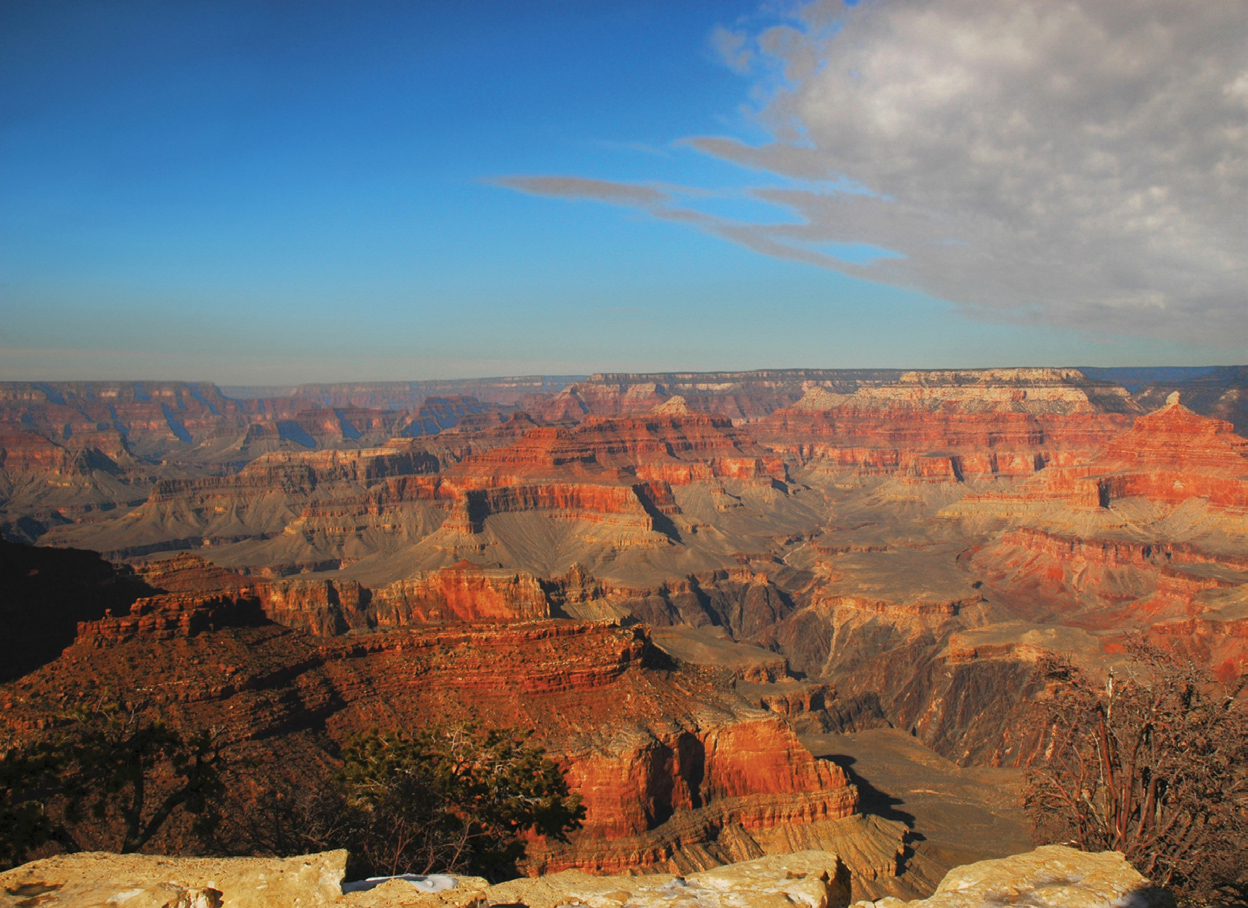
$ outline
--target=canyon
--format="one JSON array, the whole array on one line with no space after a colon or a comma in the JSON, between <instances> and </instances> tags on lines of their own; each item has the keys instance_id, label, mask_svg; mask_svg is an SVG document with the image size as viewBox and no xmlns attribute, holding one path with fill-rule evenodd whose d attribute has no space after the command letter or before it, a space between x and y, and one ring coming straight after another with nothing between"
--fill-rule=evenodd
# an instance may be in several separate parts
<instances>
[{"instance_id":1,"label":"canyon","mask_svg":"<svg viewBox=\"0 0 1248 908\"><path fill-rule=\"evenodd\" d=\"M946 765L943 785L962 772L999 772L1008 781L1037 759L1045 734L1032 713L1045 684L1035 666L1055 654L1095 672L1122 666L1136 641L1180 653L1232 682L1248 665L1248 463L1239 369L1161 376L1033 368L947 371L829 370L621 375L235 390L176 383L0 384L0 573L5 579L0 735L6 743L34 737L69 704L129 689L181 728L222 730L221 745L280 774L324 767L353 732L459 721L532 728L586 804L586 823L565 842L530 841L529 872L658 870L683 873L810 848L839 853L858 899L926 895L955 861L1004 856L1017 840L997 833L962 847L923 831L930 815L902 799L889 809L847 755L861 742L902 753L880 735L900 734ZM993 830L1018 821L1018 810L976 787L976 813ZM888 778L889 765L857 761Z\"/></svg>"}]
</instances>

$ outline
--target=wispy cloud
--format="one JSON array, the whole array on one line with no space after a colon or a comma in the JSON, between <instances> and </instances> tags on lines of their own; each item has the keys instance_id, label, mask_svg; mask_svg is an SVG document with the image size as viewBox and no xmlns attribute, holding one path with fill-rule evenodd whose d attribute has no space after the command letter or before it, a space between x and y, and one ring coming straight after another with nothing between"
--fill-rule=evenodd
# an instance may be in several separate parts
<instances>
[{"instance_id":1,"label":"wispy cloud","mask_svg":"<svg viewBox=\"0 0 1248 908\"><path fill-rule=\"evenodd\" d=\"M748 35L724 29L711 42L728 65L762 73L752 95L766 99L754 114L773 139L755 146L722 136L693 137L689 143L703 154L759 173L753 197L793 212L786 223L728 221L686 206L683 191L568 177L516 177L499 182L525 191L630 205L722 236L761 253L807 262L874 280L923 289L982 316L1216 344L1242 344L1248 329L1248 0L1185 4L1162 0L950 0L928 5L882 0L847 8L842 0L823 0L803 6L796 21ZM852 261L826 252L840 244L866 244L898 255Z\"/></svg>"},{"instance_id":2,"label":"wispy cloud","mask_svg":"<svg viewBox=\"0 0 1248 908\"><path fill-rule=\"evenodd\" d=\"M713 31L710 38L711 47L718 59L731 70L742 75L749 73L754 59L754 52L747 44L747 35L718 25Z\"/></svg>"},{"instance_id":3,"label":"wispy cloud","mask_svg":"<svg viewBox=\"0 0 1248 908\"><path fill-rule=\"evenodd\" d=\"M657 206L668 200L669 194L649 186L570 176L506 176L492 181L499 185L536 195L575 199L586 199L609 203L645 207Z\"/></svg>"}]
</instances>

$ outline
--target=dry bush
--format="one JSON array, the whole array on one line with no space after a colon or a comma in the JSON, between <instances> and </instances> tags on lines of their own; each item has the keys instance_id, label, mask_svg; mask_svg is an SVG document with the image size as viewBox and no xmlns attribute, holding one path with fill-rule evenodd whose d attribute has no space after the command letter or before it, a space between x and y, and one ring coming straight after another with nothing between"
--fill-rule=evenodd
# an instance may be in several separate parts
<instances>
[{"instance_id":1,"label":"dry bush","mask_svg":"<svg viewBox=\"0 0 1248 908\"><path fill-rule=\"evenodd\" d=\"M1050 687L1043 705L1051 731L1042 766L1031 771L1025 802L1039 842L1066 842L1088 851L1120 850L1138 870L1158 885L1169 886L1194 905L1243 891L1248 875L1248 708L1239 688L1229 689L1191 663L1148 647L1132 644L1133 668L1124 676L1110 675L1105 683L1093 679L1068 662L1052 659L1039 666Z\"/></svg>"}]
</instances>

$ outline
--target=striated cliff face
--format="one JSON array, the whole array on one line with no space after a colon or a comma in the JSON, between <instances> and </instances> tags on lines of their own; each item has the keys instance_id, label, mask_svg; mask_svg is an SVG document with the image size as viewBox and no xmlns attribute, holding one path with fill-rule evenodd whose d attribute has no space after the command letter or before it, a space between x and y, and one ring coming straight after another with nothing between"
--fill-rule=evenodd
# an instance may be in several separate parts
<instances>
[{"instance_id":1,"label":"striated cliff face","mask_svg":"<svg viewBox=\"0 0 1248 908\"><path fill-rule=\"evenodd\" d=\"M463 562L446 569L417 573L407 579L372 590L353 580L284 580L257 584L258 596L266 616L279 623L321 635L337 635L355 629L538 619L552 617L550 604L541 584L530 574L496 570L486 570Z\"/></svg>"},{"instance_id":2,"label":"striated cliff face","mask_svg":"<svg viewBox=\"0 0 1248 908\"><path fill-rule=\"evenodd\" d=\"M1217 507L1248 508L1248 440L1233 433L1231 423L1200 416L1180 404L1176 397L1163 408L1138 419L1130 429L1115 437L1096 457L1074 469L1055 474L1045 489L1054 496L1065 495L1076 505L1106 507L1120 499L1140 497L1164 504L1177 504L1198 497Z\"/></svg>"},{"instance_id":3,"label":"striated cliff face","mask_svg":"<svg viewBox=\"0 0 1248 908\"><path fill-rule=\"evenodd\" d=\"M701 863L695 851L680 852L696 844L709 845L718 861L751 851L762 854L776 830L847 818L855 813L858 795L837 765L814 759L796 740L791 729L777 717L751 719L719 727L682 729L678 732L637 737L617 753L570 752L569 784L585 798L587 821L570 846L549 842L536 843L530 854L544 872L577 867L601 873Z\"/></svg>"},{"instance_id":4,"label":"striated cliff face","mask_svg":"<svg viewBox=\"0 0 1248 908\"><path fill-rule=\"evenodd\" d=\"M745 372L631 374L599 374L569 385L555 395L525 398L522 405L527 411L550 421L576 421L589 416L617 416L648 410L678 398L693 410L721 415L739 422L755 422L787 408L807 409L814 400L834 401L853 396L856 402L883 401L1023 409L1132 413L1140 410L1124 387L1109 382L1092 380L1076 369L1023 369L959 370L933 372L889 370L768 370Z\"/></svg>"},{"instance_id":5,"label":"striated cliff face","mask_svg":"<svg viewBox=\"0 0 1248 908\"><path fill-rule=\"evenodd\" d=\"M568 767L569 781L586 798L587 820L570 844L534 842L534 861L550 867L699 866L731 852L765 850L781 826L820 824L854 814L858 795L838 766L812 758L781 718L750 706L711 676L678 666L653 645L645 627L526 619L525 608L544 614L548 601L534 578L461 568L433 573L372 592L356 586L353 613L345 590L337 590L341 613L411 624L432 616L459 622L484 617L495 621L392 629L363 635L317 636L271 623L274 616L316 625L310 616L335 614L320 607L292 608L311 588L299 583L243 584L201 562L207 590L158 593L134 599L129 609L79 623L76 641L60 657L0 689L0 735L5 741L35 733L60 703L81 701L95 691L146 691L147 706L184 731L218 728L221 747L245 760L258 760L263 773L306 772L352 733L376 726L402 728L459 720L536 729L539 740ZM186 556L145 570L147 581L186 587L198 567ZM501 614L488 614L493 600Z\"/></svg>"},{"instance_id":6,"label":"striated cliff face","mask_svg":"<svg viewBox=\"0 0 1248 908\"><path fill-rule=\"evenodd\" d=\"M959 482L972 478L1027 477L1050 465L1070 464L1095 452L1126 424L1125 414L1136 409L1125 391L1093 384L1074 370L1019 369L976 372L906 373L893 385L859 387L851 394L836 394L814 385L793 406L773 413L751 429L762 443L802 463L815 463L826 469L901 476L918 481Z\"/></svg>"},{"instance_id":7,"label":"striated cliff face","mask_svg":"<svg viewBox=\"0 0 1248 908\"><path fill-rule=\"evenodd\" d=\"M507 485L528 477L580 471L592 474L618 470L629 471L639 478L684 483L713 476L785 480L785 465L726 419L705 414L653 412L643 418L588 419L573 429L535 428L514 444L467 458L447 473L478 484Z\"/></svg>"}]
</instances>

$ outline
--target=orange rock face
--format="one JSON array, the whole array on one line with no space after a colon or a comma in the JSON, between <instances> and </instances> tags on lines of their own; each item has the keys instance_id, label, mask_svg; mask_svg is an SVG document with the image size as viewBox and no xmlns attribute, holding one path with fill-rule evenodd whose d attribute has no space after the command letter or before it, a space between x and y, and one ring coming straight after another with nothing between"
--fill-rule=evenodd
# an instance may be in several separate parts
<instances>
[{"instance_id":1,"label":"orange rock face","mask_svg":"<svg viewBox=\"0 0 1248 908\"><path fill-rule=\"evenodd\" d=\"M1010 412L963 412L902 405L866 408L847 405L828 410L783 410L750 429L763 443L804 463L816 462L831 468L874 474L893 474L922 481L952 482L975 477L1027 477L1048 466L1070 463L1092 454L1122 428L1126 419L1115 414L1070 414L1038 415Z\"/></svg>"},{"instance_id":2,"label":"orange rock face","mask_svg":"<svg viewBox=\"0 0 1248 908\"><path fill-rule=\"evenodd\" d=\"M644 417L590 418L574 429L540 428L532 430L514 444L469 457L446 473L469 487L509 485L535 477L586 475L604 479L612 472L623 471L643 479L661 479L679 484L710 476L757 479L785 479L785 469L781 459L761 448L753 439L724 418L701 414L655 414Z\"/></svg>"},{"instance_id":3,"label":"orange rock face","mask_svg":"<svg viewBox=\"0 0 1248 908\"><path fill-rule=\"evenodd\" d=\"M1044 472L1013 493L1014 526L973 556L973 569L1022 614L1053 620L1097 633L1106 652L1120 649L1121 635L1136 631L1157 645L1183 652L1228 679L1248 670L1248 652L1235 599L1248 574L1248 557L1237 543L1248 499L1248 441L1234 434L1229 423L1197 415L1172 399L1164 408L1141 417L1084 463ZM979 499L1009 509L1009 495Z\"/></svg>"},{"instance_id":4,"label":"orange rock face","mask_svg":"<svg viewBox=\"0 0 1248 908\"><path fill-rule=\"evenodd\" d=\"M442 570L422 573L379 589L372 595L372 608L378 626L385 627L412 624L467 623L483 621L511 621L550 618L549 605L540 584L532 575L498 570L486 570L462 564Z\"/></svg>"},{"instance_id":5,"label":"orange rock face","mask_svg":"<svg viewBox=\"0 0 1248 908\"><path fill-rule=\"evenodd\" d=\"M1176 401L1136 420L1133 426L1110 441L1101 453L1086 464L1055 474L1045 488L1052 494L1066 496L1078 505L1107 507L1114 500L1137 496L1172 505L1200 497L1219 507L1248 508L1248 440L1234 434L1230 423L1196 415Z\"/></svg>"},{"instance_id":6,"label":"orange rock face","mask_svg":"<svg viewBox=\"0 0 1248 908\"><path fill-rule=\"evenodd\" d=\"M311 723L333 742L370 727L417 727L433 722L473 721L537 729L538 738L567 768L570 785L586 799L586 823L569 844L533 842L534 866L605 868L664 865L675 853L713 841L726 824L744 833L848 816L856 810L857 793L837 766L813 759L782 720L755 709L697 677L663 668L644 628L557 622L529 622L396 631L364 636L325 638L310 647L307 638L274 625L257 625L257 601L172 594L135 603L130 615L84 624L77 644L11 691L0 721L8 732L33 727L43 697L73 696L86 685L124 683L153 692L162 715L181 728L227 728L225 746L288 761L310 758L307 739L288 734ZM635 854L635 839L646 839L649 856Z\"/></svg>"},{"instance_id":7,"label":"orange rock face","mask_svg":"<svg viewBox=\"0 0 1248 908\"><path fill-rule=\"evenodd\" d=\"M413 498L454 503L446 528L465 533L480 533L485 519L496 514L534 512L592 522L609 522L614 526L641 534L656 533L656 515L679 513L670 488L718 477L763 483L787 479L782 459L766 451L727 419L701 414L655 414L640 418L589 418L575 428L535 427L513 443L468 456L435 477L391 483L389 493L394 499Z\"/></svg>"},{"instance_id":8,"label":"orange rock face","mask_svg":"<svg viewBox=\"0 0 1248 908\"><path fill-rule=\"evenodd\" d=\"M41 697L71 696L88 685L123 683L152 693L162 714L183 728L227 728L228 745L246 749L255 741L279 755L308 746L284 739L289 727L319 726L331 742L369 727L413 727L436 721L468 720L536 729L539 739L566 764L570 785L585 798L586 822L570 844L533 842L534 861L545 869L666 866L680 851L713 841L727 825L740 836L845 817L856 811L857 793L837 765L812 758L783 720L748 704L695 672L680 671L655 649L645 627L525 619L549 614L547 595L533 577L460 565L372 591L346 582L292 581L250 583L190 555L143 566L143 581L180 589L135 599L127 612L80 623L77 640L60 659L26 677L22 695L0 713L10 730L35 721ZM403 628L373 634L312 637L265 622L267 617L322 631L326 616L352 616L370 626L438 622L440 627ZM199 575L202 591L190 590Z\"/></svg>"}]
</instances>

